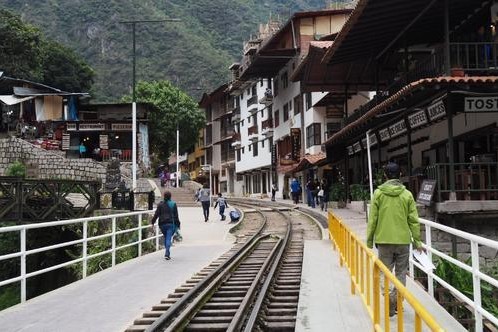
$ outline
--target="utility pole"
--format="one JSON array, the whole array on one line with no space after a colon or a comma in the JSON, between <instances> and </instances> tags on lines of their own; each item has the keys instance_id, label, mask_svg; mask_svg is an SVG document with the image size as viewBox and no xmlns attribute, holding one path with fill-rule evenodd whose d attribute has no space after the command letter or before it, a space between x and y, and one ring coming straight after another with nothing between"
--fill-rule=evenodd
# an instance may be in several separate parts
<instances>
[{"instance_id":1,"label":"utility pole","mask_svg":"<svg viewBox=\"0 0 498 332\"><path fill-rule=\"evenodd\" d=\"M161 20L138 20L122 21L119 23L126 24L131 24L132 28L132 41L133 53L132 58L133 62L132 77L132 190L135 190L136 186L137 176L137 159L136 161L137 153L137 143L136 138L137 134L136 123L136 24L145 23L175 22L180 22L180 19L165 19Z\"/></svg>"}]
</instances>

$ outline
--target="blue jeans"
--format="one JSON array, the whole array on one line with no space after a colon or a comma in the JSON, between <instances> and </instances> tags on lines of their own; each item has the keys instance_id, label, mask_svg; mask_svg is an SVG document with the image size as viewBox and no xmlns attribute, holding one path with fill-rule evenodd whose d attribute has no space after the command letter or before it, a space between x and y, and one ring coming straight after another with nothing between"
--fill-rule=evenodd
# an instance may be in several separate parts
<instances>
[{"instance_id":1,"label":"blue jeans","mask_svg":"<svg viewBox=\"0 0 498 332\"><path fill-rule=\"evenodd\" d=\"M206 222L209 218L209 215L210 201L201 201L202 207L203 208L203 212L205 220Z\"/></svg>"},{"instance_id":2,"label":"blue jeans","mask_svg":"<svg viewBox=\"0 0 498 332\"><path fill-rule=\"evenodd\" d=\"M307 189L307 202L308 206L309 206L313 208L315 208L315 201L312 190Z\"/></svg>"},{"instance_id":3,"label":"blue jeans","mask_svg":"<svg viewBox=\"0 0 498 332\"><path fill-rule=\"evenodd\" d=\"M164 237L165 254L165 258L170 256L170 250L172 239L172 237L175 231L175 225L173 224L161 224L163 225L159 225L159 226Z\"/></svg>"},{"instance_id":4,"label":"blue jeans","mask_svg":"<svg viewBox=\"0 0 498 332\"><path fill-rule=\"evenodd\" d=\"M225 210L225 206L219 206L219 213L221 217L222 220L226 219L225 218L224 212Z\"/></svg>"}]
</instances>

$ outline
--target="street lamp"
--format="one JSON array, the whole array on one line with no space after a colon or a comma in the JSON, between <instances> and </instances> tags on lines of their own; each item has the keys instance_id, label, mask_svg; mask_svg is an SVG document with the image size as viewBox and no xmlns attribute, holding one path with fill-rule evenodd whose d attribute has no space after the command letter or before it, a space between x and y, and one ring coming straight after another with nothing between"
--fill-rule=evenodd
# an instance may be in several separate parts
<instances>
[{"instance_id":1,"label":"street lamp","mask_svg":"<svg viewBox=\"0 0 498 332\"><path fill-rule=\"evenodd\" d=\"M212 206L212 195L213 191L212 186L212 165L208 164L204 164L206 165L201 165L201 169L205 172L207 167L209 170L209 178L210 196L210 206Z\"/></svg>"},{"instance_id":2,"label":"street lamp","mask_svg":"<svg viewBox=\"0 0 498 332\"><path fill-rule=\"evenodd\" d=\"M136 158L137 152L137 146L136 137L137 133L136 124L136 65L136 23L148 23L171 22L178 22L182 20L178 19L164 19L162 20L139 20L121 21L120 23L132 25L133 60L132 83L132 190L136 189L137 173L137 162Z\"/></svg>"}]
</instances>

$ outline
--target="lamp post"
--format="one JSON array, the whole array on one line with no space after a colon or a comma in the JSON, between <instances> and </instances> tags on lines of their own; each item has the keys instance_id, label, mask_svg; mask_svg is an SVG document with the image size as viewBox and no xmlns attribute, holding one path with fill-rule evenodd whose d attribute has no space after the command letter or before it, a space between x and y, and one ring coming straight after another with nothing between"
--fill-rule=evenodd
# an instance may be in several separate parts
<instances>
[{"instance_id":1,"label":"lamp post","mask_svg":"<svg viewBox=\"0 0 498 332\"><path fill-rule=\"evenodd\" d=\"M206 165L201 165L201 168L205 171L207 167L209 170L209 178L210 196L210 206L212 206L212 195L213 191L212 186L212 165L208 164L204 164Z\"/></svg>"},{"instance_id":2,"label":"lamp post","mask_svg":"<svg viewBox=\"0 0 498 332\"><path fill-rule=\"evenodd\" d=\"M132 81L132 190L136 189L137 173L137 162L136 158L137 152L137 146L136 137L137 133L136 124L136 32L136 23L148 23L171 22L178 22L182 20L178 19L164 19L162 20L139 20L121 21L120 23L132 25L132 35L133 53L132 60L133 58Z\"/></svg>"}]
</instances>

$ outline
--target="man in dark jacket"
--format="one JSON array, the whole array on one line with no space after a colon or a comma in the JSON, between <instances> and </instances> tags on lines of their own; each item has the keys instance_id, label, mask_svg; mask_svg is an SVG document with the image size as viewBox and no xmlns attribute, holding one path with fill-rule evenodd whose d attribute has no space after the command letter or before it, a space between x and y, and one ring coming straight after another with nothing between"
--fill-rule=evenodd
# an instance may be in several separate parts
<instances>
[{"instance_id":1,"label":"man in dark jacket","mask_svg":"<svg viewBox=\"0 0 498 332\"><path fill-rule=\"evenodd\" d=\"M164 200L159 203L156 210L154 215L151 221L151 226L153 227L157 219L159 219L159 226L164 237L165 255L165 259L168 260L170 259L170 250L172 239L172 237L175 232L176 228L180 228L180 221L179 221L177 205L171 198L171 192L165 190L164 195Z\"/></svg>"}]
</instances>

